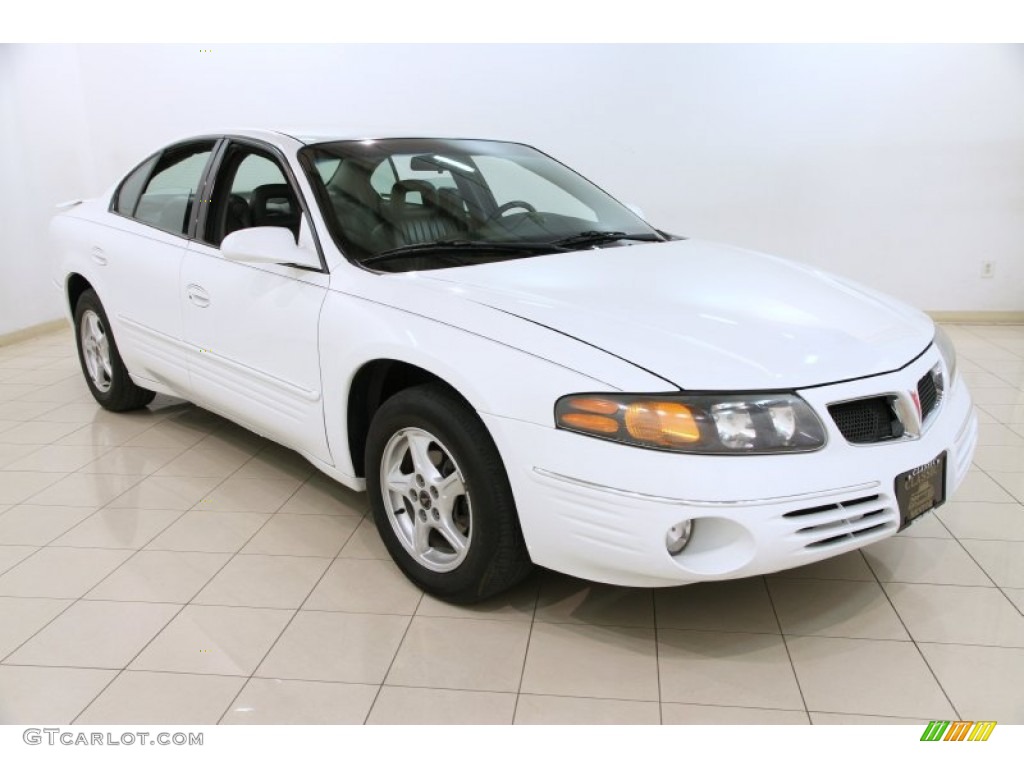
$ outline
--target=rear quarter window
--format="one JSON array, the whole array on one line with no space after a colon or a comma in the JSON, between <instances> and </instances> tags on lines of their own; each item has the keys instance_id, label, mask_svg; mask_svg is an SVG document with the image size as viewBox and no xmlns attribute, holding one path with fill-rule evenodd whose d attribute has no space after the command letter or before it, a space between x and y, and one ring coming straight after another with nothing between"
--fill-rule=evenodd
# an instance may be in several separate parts
<instances>
[{"instance_id":1,"label":"rear quarter window","mask_svg":"<svg viewBox=\"0 0 1024 768\"><path fill-rule=\"evenodd\" d=\"M117 213L129 217L133 216L144 186L159 157L158 153L146 160L125 178L115 194L113 208Z\"/></svg>"}]
</instances>

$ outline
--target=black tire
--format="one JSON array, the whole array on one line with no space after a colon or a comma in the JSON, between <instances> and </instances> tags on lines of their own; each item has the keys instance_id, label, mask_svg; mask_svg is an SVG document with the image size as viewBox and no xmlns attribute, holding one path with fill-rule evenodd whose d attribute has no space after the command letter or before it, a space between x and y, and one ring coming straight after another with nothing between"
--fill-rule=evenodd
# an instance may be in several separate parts
<instances>
[{"instance_id":1,"label":"black tire","mask_svg":"<svg viewBox=\"0 0 1024 768\"><path fill-rule=\"evenodd\" d=\"M155 393L136 385L132 380L118 350L106 313L96 293L91 289L86 289L79 298L74 311L76 344L83 375L93 397L104 409L115 412L121 412L135 410L145 407L154 399ZM90 319L93 315L97 318L108 345L110 369L109 384L105 390L95 382L90 374L83 345L83 321Z\"/></svg>"},{"instance_id":2,"label":"black tire","mask_svg":"<svg viewBox=\"0 0 1024 768\"><path fill-rule=\"evenodd\" d=\"M403 390L386 401L376 413L370 426L365 453L367 489L376 526L392 558L409 579L426 592L450 603L471 604L508 589L527 577L532 567L523 538L513 496L502 460L486 428L475 412L449 388L432 382ZM402 431L410 428L424 431L435 437L451 455L464 480L465 498L471 500L471 529L464 559L452 570L438 572L424 565L403 544L391 521L381 477L382 462L389 442Z\"/></svg>"}]
</instances>

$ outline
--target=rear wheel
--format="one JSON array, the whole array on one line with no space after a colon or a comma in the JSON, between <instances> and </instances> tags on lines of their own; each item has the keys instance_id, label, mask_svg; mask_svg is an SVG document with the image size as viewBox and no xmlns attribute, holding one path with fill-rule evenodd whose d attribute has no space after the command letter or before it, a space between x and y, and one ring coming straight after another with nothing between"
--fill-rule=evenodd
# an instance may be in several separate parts
<instances>
[{"instance_id":1,"label":"rear wheel","mask_svg":"<svg viewBox=\"0 0 1024 768\"><path fill-rule=\"evenodd\" d=\"M105 409L117 412L140 409L153 400L156 393L137 386L132 380L120 356L110 328L106 314L95 292L90 289L82 293L75 308L75 327L79 357L86 382L95 400Z\"/></svg>"},{"instance_id":2,"label":"rear wheel","mask_svg":"<svg viewBox=\"0 0 1024 768\"><path fill-rule=\"evenodd\" d=\"M426 384L404 390L386 401L377 412L370 427L366 450L367 486L377 528L392 557L409 579L431 594L453 603L473 603L509 588L524 578L532 568L522 537L512 494L500 455L476 413L442 384Z\"/></svg>"}]
</instances>

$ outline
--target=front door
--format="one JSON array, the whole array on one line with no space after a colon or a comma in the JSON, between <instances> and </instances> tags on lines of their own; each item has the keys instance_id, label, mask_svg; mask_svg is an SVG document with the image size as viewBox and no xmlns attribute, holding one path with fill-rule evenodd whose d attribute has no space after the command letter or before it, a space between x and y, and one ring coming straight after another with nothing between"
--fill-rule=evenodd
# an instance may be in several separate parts
<instances>
[{"instance_id":1,"label":"front door","mask_svg":"<svg viewBox=\"0 0 1024 768\"><path fill-rule=\"evenodd\" d=\"M185 339L188 345L191 388L196 400L263 435L325 461L330 461L323 421L323 402L319 360L319 318L329 280L328 274L281 264L252 264L229 261L222 256L218 245L228 233L251 226L283 226L292 231L300 245L315 250L296 192L277 159L270 152L248 144L234 143L227 148L213 183L209 205L199 231L186 252L180 281Z\"/></svg>"}]
</instances>

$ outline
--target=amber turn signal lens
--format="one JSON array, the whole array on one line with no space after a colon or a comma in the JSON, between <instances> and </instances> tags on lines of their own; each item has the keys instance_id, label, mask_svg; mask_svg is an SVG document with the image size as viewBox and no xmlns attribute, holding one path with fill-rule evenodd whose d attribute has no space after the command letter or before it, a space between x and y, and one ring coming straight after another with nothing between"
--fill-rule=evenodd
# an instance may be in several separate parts
<instances>
[{"instance_id":1,"label":"amber turn signal lens","mask_svg":"<svg viewBox=\"0 0 1024 768\"><path fill-rule=\"evenodd\" d=\"M615 414L619 411L620 407L619 403L608 399L593 397L578 397L569 401L569 407L574 410L609 416Z\"/></svg>"},{"instance_id":2,"label":"amber turn signal lens","mask_svg":"<svg viewBox=\"0 0 1024 768\"><path fill-rule=\"evenodd\" d=\"M627 431L633 438L648 443L668 447L700 441L700 429L691 411L687 406L676 403L652 401L641 401L629 405L625 412L624 420Z\"/></svg>"},{"instance_id":3,"label":"amber turn signal lens","mask_svg":"<svg viewBox=\"0 0 1024 768\"><path fill-rule=\"evenodd\" d=\"M588 432L594 432L604 434L613 434L619 431L619 424L615 419L605 416L587 413L568 413L560 416L560 420L563 425L571 428Z\"/></svg>"}]
</instances>

